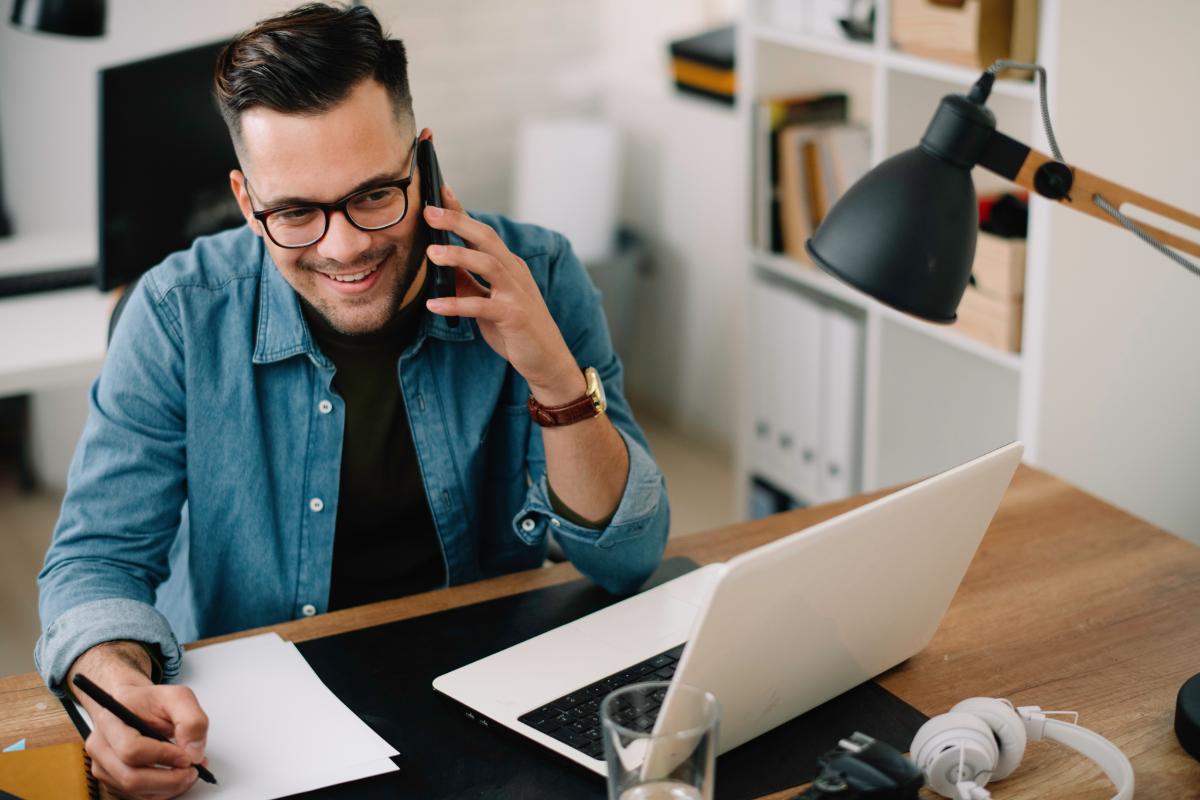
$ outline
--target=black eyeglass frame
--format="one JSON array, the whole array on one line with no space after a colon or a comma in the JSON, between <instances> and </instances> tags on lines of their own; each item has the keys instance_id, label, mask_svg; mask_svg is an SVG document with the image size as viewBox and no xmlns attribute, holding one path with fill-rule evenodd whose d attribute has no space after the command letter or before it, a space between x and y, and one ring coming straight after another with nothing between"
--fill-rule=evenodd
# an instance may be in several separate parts
<instances>
[{"instance_id":1,"label":"black eyeglass frame","mask_svg":"<svg viewBox=\"0 0 1200 800\"><path fill-rule=\"evenodd\" d=\"M397 180L381 182L355 191L332 203L307 202L286 204L263 210L254 210L252 205L252 216L262 225L265 232L277 246L287 249L299 249L311 246L322 240L328 232L331 212L340 211L348 222L357 229L366 232L374 232L395 226L406 218L410 206L408 189L413 180L418 141L415 137L411 148L408 175ZM348 209L349 204L360 196L384 188L401 188L404 201L404 210L398 219L384 225L373 227L364 226L355 221ZM319 236L304 244L283 244L274 237L267 220L271 215L300 208L321 210L324 217L324 226Z\"/></svg>"}]
</instances>

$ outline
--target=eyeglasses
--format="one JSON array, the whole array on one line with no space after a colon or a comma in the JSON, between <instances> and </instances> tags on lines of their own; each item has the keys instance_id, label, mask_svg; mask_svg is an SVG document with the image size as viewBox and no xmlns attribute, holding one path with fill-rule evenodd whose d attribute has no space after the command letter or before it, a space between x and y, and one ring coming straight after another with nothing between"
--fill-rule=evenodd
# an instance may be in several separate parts
<instances>
[{"instance_id":1,"label":"eyeglasses","mask_svg":"<svg viewBox=\"0 0 1200 800\"><path fill-rule=\"evenodd\" d=\"M398 180L384 182L352 193L333 203L312 203L283 205L259 211L252 211L253 217L260 222L273 242L280 247L291 249L307 247L321 240L329 229L330 213L337 211L343 213L352 226L362 231L376 231L388 228L401 222L407 214L408 200L407 190L413 179L413 165L417 148L414 138L410 156L408 175Z\"/></svg>"}]
</instances>

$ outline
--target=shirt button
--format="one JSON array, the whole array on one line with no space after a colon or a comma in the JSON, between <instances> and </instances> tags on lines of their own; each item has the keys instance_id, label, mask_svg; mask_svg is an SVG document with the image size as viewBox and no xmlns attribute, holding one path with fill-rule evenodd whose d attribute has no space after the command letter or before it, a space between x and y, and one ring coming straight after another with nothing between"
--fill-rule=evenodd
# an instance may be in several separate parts
<instances>
[{"instance_id":1,"label":"shirt button","mask_svg":"<svg viewBox=\"0 0 1200 800\"><path fill-rule=\"evenodd\" d=\"M561 524L559 519L557 518L552 517L550 520L551 524L555 526L555 527L559 527Z\"/></svg>"},{"instance_id":2,"label":"shirt button","mask_svg":"<svg viewBox=\"0 0 1200 800\"><path fill-rule=\"evenodd\" d=\"M535 529L536 525L535 521L531 518L526 517L521 523L521 527L523 531L527 532L531 532Z\"/></svg>"},{"instance_id":3,"label":"shirt button","mask_svg":"<svg viewBox=\"0 0 1200 800\"><path fill-rule=\"evenodd\" d=\"M322 399L318 404L318 409L321 414L330 414L333 408L332 402L326 399Z\"/></svg>"},{"instance_id":4,"label":"shirt button","mask_svg":"<svg viewBox=\"0 0 1200 800\"><path fill-rule=\"evenodd\" d=\"M309 505L310 509L314 512L320 512L324 509L324 504L322 499L318 497L314 497L309 501Z\"/></svg>"},{"instance_id":5,"label":"shirt button","mask_svg":"<svg viewBox=\"0 0 1200 800\"><path fill-rule=\"evenodd\" d=\"M304 604L301 609L303 615L307 617L315 616L316 612L316 607L312 604Z\"/></svg>"}]
</instances>

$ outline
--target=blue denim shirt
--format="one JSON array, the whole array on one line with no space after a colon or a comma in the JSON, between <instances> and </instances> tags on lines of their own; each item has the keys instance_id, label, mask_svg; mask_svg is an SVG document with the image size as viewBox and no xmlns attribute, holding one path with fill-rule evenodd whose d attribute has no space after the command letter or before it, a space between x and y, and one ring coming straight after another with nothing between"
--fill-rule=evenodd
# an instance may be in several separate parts
<instances>
[{"instance_id":1,"label":"blue denim shirt","mask_svg":"<svg viewBox=\"0 0 1200 800\"><path fill-rule=\"evenodd\" d=\"M91 389L89 418L69 471L67 495L39 581L43 632L34 655L46 684L56 687L76 657L99 642L126 638L159 646L167 679L178 673L181 642L284 621L326 611L330 586L345 406L332 385L334 366L317 348L302 316L297 295L277 270L260 238L246 227L198 240L143 276L123 313L100 376ZM597 292L562 235L495 216L480 215L528 265L578 364L597 367L607 392L609 417L625 441L630 459L627 483L615 514L603 531L581 527L557 515L548 498L542 435L527 413L528 385L483 339L472 319L453 327L428 312L414 341L400 357L396 368L449 585L539 566L546 556L548 529L580 572L611 592L631 591L655 569L665 545L669 516L665 485L622 392L622 366L613 351Z\"/></svg>"}]
</instances>

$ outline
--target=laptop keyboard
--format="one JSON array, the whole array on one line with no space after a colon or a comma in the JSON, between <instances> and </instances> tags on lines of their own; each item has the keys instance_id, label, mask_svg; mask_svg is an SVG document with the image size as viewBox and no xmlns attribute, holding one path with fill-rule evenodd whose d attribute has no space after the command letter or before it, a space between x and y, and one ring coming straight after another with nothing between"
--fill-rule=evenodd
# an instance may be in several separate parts
<instances>
[{"instance_id":1,"label":"laptop keyboard","mask_svg":"<svg viewBox=\"0 0 1200 800\"><path fill-rule=\"evenodd\" d=\"M521 716L518 720L566 744L592 758L603 759L602 728L599 717L599 705L606 695L619 688L633 683L671 680L684 646L676 647L563 696ZM627 707L616 714L625 727L639 731L651 731L666 689L659 689L650 693L649 702L637 710Z\"/></svg>"}]
</instances>

